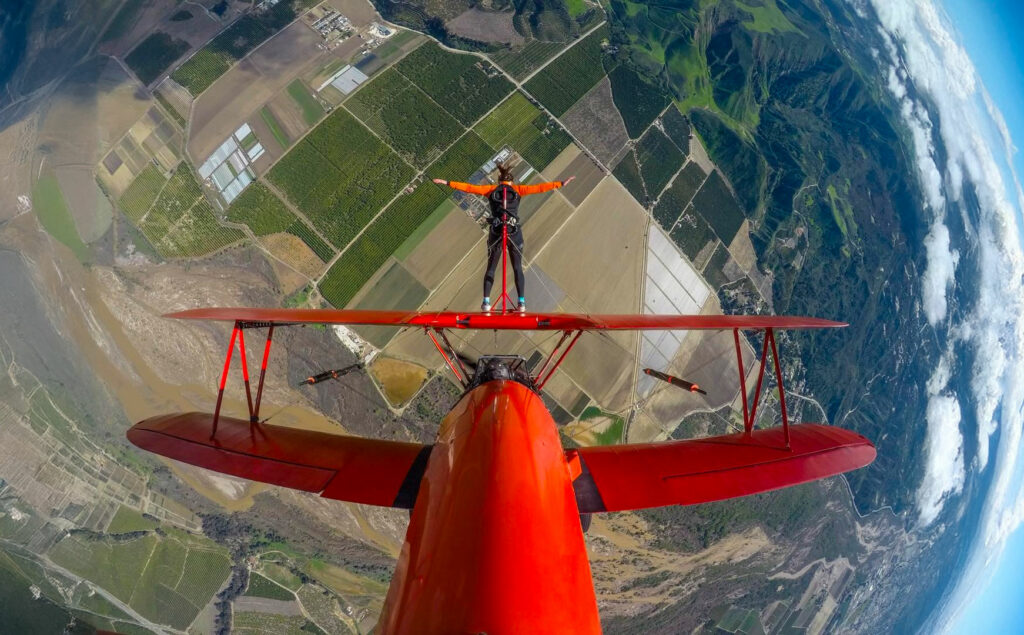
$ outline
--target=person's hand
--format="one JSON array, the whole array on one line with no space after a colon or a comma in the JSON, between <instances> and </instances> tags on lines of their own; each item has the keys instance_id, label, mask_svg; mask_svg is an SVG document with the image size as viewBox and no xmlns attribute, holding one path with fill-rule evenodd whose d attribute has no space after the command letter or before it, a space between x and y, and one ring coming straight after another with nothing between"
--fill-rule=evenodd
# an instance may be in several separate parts
<instances>
[{"instance_id":1,"label":"person's hand","mask_svg":"<svg viewBox=\"0 0 1024 635\"><path fill-rule=\"evenodd\" d=\"M447 181L443 179L438 178L434 178L433 181L435 184L446 185L447 185Z\"/></svg>"},{"instance_id":2,"label":"person's hand","mask_svg":"<svg viewBox=\"0 0 1024 635\"><path fill-rule=\"evenodd\" d=\"M563 188L566 184L567 186L574 178L575 180L575 175L571 176L567 179L563 181Z\"/></svg>"}]
</instances>

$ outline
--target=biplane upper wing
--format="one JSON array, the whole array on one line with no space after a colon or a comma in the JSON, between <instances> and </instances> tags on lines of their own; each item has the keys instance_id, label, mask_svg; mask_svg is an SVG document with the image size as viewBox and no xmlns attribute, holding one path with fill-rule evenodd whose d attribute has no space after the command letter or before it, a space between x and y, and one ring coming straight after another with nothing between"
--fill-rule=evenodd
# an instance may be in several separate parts
<instances>
[{"instance_id":1,"label":"biplane upper wing","mask_svg":"<svg viewBox=\"0 0 1024 635\"><path fill-rule=\"evenodd\" d=\"M571 465L579 459L574 486L579 510L584 513L631 510L671 505L688 505L728 499L787 487L838 474L865 466L874 460L876 452L870 441L857 433L832 426L805 423L789 426L790 446L786 448L783 430L779 428L755 430L748 437L742 433L699 439L668 442L590 447L566 451Z\"/></svg>"},{"instance_id":2,"label":"biplane upper wing","mask_svg":"<svg viewBox=\"0 0 1024 635\"><path fill-rule=\"evenodd\" d=\"M428 312L321 309L274 309L237 307L239 308L201 308L166 314L166 318L225 321L256 324L277 325L312 323L328 324L377 325L403 327L414 326L443 329L552 330L656 330L715 329L762 329L829 328L847 326L843 323L810 317L759 315L624 315L545 313L510 314L492 313Z\"/></svg>"},{"instance_id":3,"label":"biplane upper wing","mask_svg":"<svg viewBox=\"0 0 1024 635\"><path fill-rule=\"evenodd\" d=\"M193 412L157 416L138 423L127 432L128 439L138 447L183 462L248 479L320 494L326 498L373 505L406 508L413 506L432 446L419 444L347 436L262 424L251 424L246 420L220 416L215 438L211 436L213 414Z\"/></svg>"}]
</instances>

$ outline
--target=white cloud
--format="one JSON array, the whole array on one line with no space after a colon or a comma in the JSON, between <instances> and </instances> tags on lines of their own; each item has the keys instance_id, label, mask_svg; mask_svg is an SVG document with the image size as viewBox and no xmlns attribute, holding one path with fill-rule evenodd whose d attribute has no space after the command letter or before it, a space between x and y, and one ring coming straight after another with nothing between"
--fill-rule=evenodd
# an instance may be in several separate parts
<instances>
[{"instance_id":1,"label":"white cloud","mask_svg":"<svg viewBox=\"0 0 1024 635\"><path fill-rule=\"evenodd\" d=\"M961 493L965 478L963 439L959 427L961 419L960 407L955 395L946 390L952 374L951 355L947 354L940 360L927 383L928 401L926 412L927 425L927 437L925 447L925 475L918 492L919 523L927 526L935 520L949 495Z\"/></svg>"},{"instance_id":2,"label":"white cloud","mask_svg":"<svg viewBox=\"0 0 1024 635\"><path fill-rule=\"evenodd\" d=\"M1018 228L1024 193L1010 162L1015 151L1006 122L989 97L965 49L958 43L954 28L932 0L871 0L892 65L887 80L890 91L899 103L902 117L913 138L916 165L925 201L933 215L925 245L928 265L921 284L925 315L933 326L947 320L949 283L978 292L976 309L949 330L975 351L970 382L978 428L978 450L973 466L979 471L993 467L992 481L987 493L981 519L981 541L950 605L954 614L967 599L972 584L984 579L984 563L1000 554L1007 537L1024 522L1024 464L1021 460L1024 398L1024 265ZM919 518L925 525L937 517L950 493L961 491L965 466L959 438L960 407L937 369L929 383L926 479L918 491ZM962 211L972 255L977 257L977 277L971 267L960 273L945 222L950 203L961 203L968 186L976 193L979 209L975 223ZM946 155L938 159L933 145L940 138ZM994 432L999 431L999 444L991 448ZM914 96L927 99L928 110Z\"/></svg>"}]
</instances>

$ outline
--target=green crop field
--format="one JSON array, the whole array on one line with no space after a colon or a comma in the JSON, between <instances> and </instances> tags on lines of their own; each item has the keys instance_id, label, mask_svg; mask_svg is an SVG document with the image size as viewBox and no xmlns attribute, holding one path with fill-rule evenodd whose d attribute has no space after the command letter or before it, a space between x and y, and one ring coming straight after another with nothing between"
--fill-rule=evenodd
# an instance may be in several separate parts
<instances>
[{"instance_id":1,"label":"green crop field","mask_svg":"<svg viewBox=\"0 0 1024 635\"><path fill-rule=\"evenodd\" d=\"M249 186L231 205L227 211L227 220L247 225L257 237L282 232L294 235L299 238L323 261L328 261L334 254L333 250L317 236L315 232L287 208L281 200L262 183L256 182Z\"/></svg>"},{"instance_id":2,"label":"green crop field","mask_svg":"<svg viewBox=\"0 0 1024 635\"><path fill-rule=\"evenodd\" d=\"M202 196L199 184L191 170L186 164L180 164L149 211L139 224L139 227L154 246L164 238L173 226L195 203Z\"/></svg>"},{"instance_id":3,"label":"green crop field","mask_svg":"<svg viewBox=\"0 0 1024 635\"><path fill-rule=\"evenodd\" d=\"M166 257L197 257L207 255L244 238L244 234L239 230L220 225L210 204L204 199L198 202L185 214L156 246L159 252Z\"/></svg>"},{"instance_id":4,"label":"green crop field","mask_svg":"<svg viewBox=\"0 0 1024 635\"><path fill-rule=\"evenodd\" d=\"M654 215L666 230L670 229L675 220L687 206L706 178L702 168L696 163L691 161L676 175L670 187L663 192L654 210Z\"/></svg>"},{"instance_id":5,"label":"green crop field","mask_svg":"<svg viewBox=\"0 0 1024 635\"><path fill-rule=\"evenodd\" d=\"M153 204L167 180L154 165L149 164L135 179L119 198L118 203L123 212L134 222L138 223Z\"/></svg>"},{"instance_id":6,"label":"green crop field","mask_svg":"<svg viewBox=\"0 0 1024 635\"><path fill-rule=\"evenodd\" d=\"M297 79L287 86L287 91L290 96L300 107L305 120L310 126L315 125L324 114L324 110L320 102L316 100L305 85L300 79Z\"/></svg>"},{"instance_id":7,"label":"green crop field","mask_svg":"<svg viewBox=\"0 0 1024 635\"><path fill-rule=\"evenodd\" d=\"M569 135L553 120L528 101L522 93L516 92L501 104L487 117L479 123L475 129L488 144L497 149L507 145L511 146L531 165L539 170L544 169L571 141Z\"/></svg>"},{"instance_id":8,"label":"green crop field","mask_svg":"<svg viewBox=\"0 0 1024 635\"><path fill-rule=\"evenodd\" d=\"M710 174L704 184L693 198L693 204L696 209L706 220L724 244L729 245L741 226L745 216L721 175L717 170Z\"/></svg>"},{"instance_id":9,"label":"green crop field","mask_svg":"<svg viewBox=\"0 0 1024 635\"><path fill-rule=\"evenodd\" d=\"M260 111L261 117L270 129L273 136L278 143L283 149L287 149L290 143L290 139L284 131L280 123L271 111L267 107L263 107Z\"/></svg>"},{"instance_id":10,"label":"green crop field","mask_svg":"<svg viewBox=\"0 0 1024 635\"><path fill-rule=\"evenodd\" d=\"M49 557L62 566L104 588L148 619L185 630L228 577L230 565L226 552L204 538L188 536L182 532L169 531L167 538L151 534L126 541L68 536L50 550Z\"/></svg>"},{"instance_id":11,"label":"green crop field","mask_svg":"<svg viewBox=\"0 0 1024 635\"><path fill-rule=\"evenodd\" d=\"M620 161L613 170L613 174L626 188L637 201L646 208L649 200L644 190L644 186L637 163L635 151L631 150Z\"/></svg>"},{"instance_id":12,"label":"green crop field","mask_svg":"<svg viewBox=\"0 0 1024 635\"><path fill-rule=\"evenodd\" d=\"M516 79L520 81L524 79L531 73L569 45L565 42L550 42L531 39L519 48L512 47L490 54L490 58L497 64Z\"/></svg>"},{"instance_id":13,"label":"green crop field","mask_svg":"<svg viewBox=\"0 0 1024 635\"><path fill-rule=\"evenodd\" d=\"M291 591L271 581L267 578L257 573L251 573L249 579L249 583L245 593L248 596L261 597L280 600L295 600L295 595Z\"/></svg>"},{"instance_id":14,"label":"green crop field","mask_svg":"<svg viewBox=\"0 0 1024 635\"><path fill-rule=\"evenodd\" d=\"M227 219L233 222L247 225L255 235L260 236L286 231L298 219L273 192L260 182L252 184L235 199L227 210Z\"/></svg>"},{"instance_id":15,"label":"green crop field","mask_svg":"<svg viewBox=\"0 0 1024 635\"><path fill-rule=\"evenodd\" d=\"M683 155L661 130L651 126L636 145L636 153L640 166L641 173L648 195L652 199L656 199L675 173L681 168L685 160Z\"/></svg>"},{"instance_id":16,"label":"green crop field","mask_svg":"<svg viewBox=\"0 0 1024 635\"><path fill-rule=\"evenodd\" d=\"M462 129L458 122L442 109L417 87L396 70L390 69L372 81L349 101L348 107L370 127L411 163L421 167L433 160L461 134Z\"/></svg>"},{"instance_id":17,"label":"green crop field","mask_svg":"<svg viewBox=\"0 0 1024 635\"><path fill-rule=\"evenodd\" d=\"M123 602L128 602L142 575L147 562L157 543L157 538L151 534L147 536L123 542L109 542L71 536L66 537L58 543L49 551L48 556L57 564L101 586Z\"/></svg>"},{"instance_id":18,"label":"green crop field","mask_svg":"<svg viewBox=\"0 0 1024 635\"><path fill-rule=\"evenodd\" d=\"M80 262L87 262L91 257L89 249L81 240L56 177L48 173L38 180L32 194L33 209L40 223L49 234L68 247Z\"/></svg>"},{"instance_id":19,"label":"green crop field","mask_svg":"<svg viewBox=\"0 0 1024 635\"><path fill-rule=\"evenodd\" d=\"M293 591L298 590L303 584L301 578L293 572L287 566L270 562L265 562L261 571L264 576Z\"/></svg>"},{"instance_id":20,"label":"green crop field","mask_svg":"<svg viewBox=\"0 0 1024 635\"><path fill-rule=\"evenodd\" d=\"M270 613L250 612L240 612L232 616L232 632L241 635L297 635L322 634L321 630L302 616L288 616Z\"/></svg>"},{"instance_id":21,"label":"green crop field","mask_svg":"<svg viewBox=\"0 0 1024 635\"><path fill-rule=\"evenodd\" d=\"M124 61L139 78L142 83L148 85L165 72L169 66L190 48L187 42L174 38L167 33L155 32L144 40L127 55Z\"/></svg>"},{"instance_id":22,"label":"green crop field","mask_svg":"<svg viewBox=\"0 0 1024 635\"><path fill-rule=\"evenodd\" d=\"M626 65L621 63L609 73L614 102L621 115L630 138L638 138L669 104L669 97L659 89Z\"/></svg>"},{"instance_id":23,"label":"green crop field","mask_svg":"<svg viewBox=\"0 0 1024 635\"><path fill-rule=\"evenodd\" d=\"M603 26L584 38L530 79L524 86L528 91L556 116L562 116L581 97L604 77L602 42L608 39L610 34L608 27Z\"/></svg>"},{"instance_id":24,"label":"green crop field","mask_svg":"<svg viewBox=\"0 0 1024 635\"><path fill-rule=\"evenodd\" d=\"M107 533L126 533L153 529L159 525L157 521L144 517L139 511L121 505L107 528Z\"/></svg>"},{"instance_id":25,"label":"green crop field","mask_svg":"<svg viewBox=\"0 0 1024 635\"><path fill-rule=\"evenodd\" d=\"M496 150L485 142L472 130L465 134L454 144L433 164L427 169L426 174L431 178L443 178L447 180L465 181L488 160L495 154Z\"/></svg>"},{"instance_id":26,"label":"green crop field","mask_svg":"<svg viewBox=\"0 0 1024 635\"><path fill-rule=\"evenodd\" d=\"M445 51L432 41L419 47L396 64L396 69L415 84L464 126L469 127L513 90L513 85L492 66L476 56Z\"/></svg>"},{"instance_id":27,"label":"green crop field","mask_svg":"<svg viewBox=\"0 0 1024 635\"><path fill-rule=\"evenodd\" d=\"M701 215L695 212L694 208L690 205L679 218L677 223L670 233L670 237L687 257L693 261L709 241L715 240L715 235L711 228Z\"/></svg>"},{"instance_id":28,"label":"green crop field","mask_svg":"<svg viewBox=\"0 0 1024 635\"><path fill-rule=\"evenodd\" d=\"M242 17L208 43L204 48L197 52L171 74L172 78L195 96L199 95L230 68L232 64L241 58L271 35L271 31L258 19L251 14Z\"/></svg>"},{"instance_id":29,"label":"green crop field","mask_svg":"<svg viewBox=\"0 0 1024 635\"><path fill-rule=\"evenodd\" d=\"M670 230L697 191L705 180L705 174L699 165L691 161L676 175L670 187L662 193L654 209L654 216L666 231Z\"/></svg>"},{"instance_id":30,"label":"green crop field","mask_svg":"<svg viewBox=\"0 0 1024 635\"><path fill-rule=\"evenodd\" d=\"M288 24L302 11L316 3L311 0L283 0L261 13L244 15L212 40L173 72L171 77L197 97L237 61L242 59L251 51Z\"/></svg>"},{"instance_id":31,"label":"green crop field","mask_svg":"<svg viewBox=\"0 0 1024 635\"><path fill-rule=\"evenodd\" d=\"M413 176L413 170L348 112L338 108L276 164L269 174L270 179L336 247L344 248L373 217ZM337 142L344 138L344 145Z\"/></svg>"},{"instance_id":32,"label":"green crop field","mask_svg":"<svg viewBox=\"0 0 1024 635\"><path fill-rule=\"evenodd\" d=\"M665 132L680 150L684 154L689 154L689 137L691 133L689 122L676 107L669 107L661 117L662 124Z\"/></svg>"},{"instance_id":33,"label":"green crop field","mask_svg":"<svg viewBox=\"0 0 1024 635\"><path fill-rule=\"evenodd\" d=\"M216 592L228 577L231 565L227 554L213 543L208 541L204 541L209 545L205 548L190 548L183 566L183 572L175 589L183 597L196 606L204 606Z\"/></svg>"},{"instance_id":34,"label":"green crop field","mask_svg":"<svg viewBox=\"0 0 1024 635\"><path fill-rule=\"evenodd\" d=\"M448 192L428 181L424 181L410 194L403 195L390 205L342 255L326 274L319 287L323 297L335 307L345 307L368 280L436 208L445 198Z\"/></svg>"},{"instance_id":35,"label":"green crop field","mask_svg":"<svg viewBox=\"0 0 1024 635\"><path fill-rule=\"evenodd\" d=\"M143 615L159 623L165 623L180 629L186 628L194 619L200 609L173 590L173 586L180 576L188 551L182 544L174 540L161 540L156 546L149 559L142 577L138 580L129 605Z\"/></svg>"}]
</instances>

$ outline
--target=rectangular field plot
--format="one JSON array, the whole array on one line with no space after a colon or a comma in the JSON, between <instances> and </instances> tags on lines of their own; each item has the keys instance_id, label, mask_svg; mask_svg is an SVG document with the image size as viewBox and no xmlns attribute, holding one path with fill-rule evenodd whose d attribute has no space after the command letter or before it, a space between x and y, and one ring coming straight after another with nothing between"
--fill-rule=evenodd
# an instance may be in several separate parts
<instances>
[{"instance_id":1,"label":"rectangular field plot","mask_svg":"<svg viewBox=\"0 0 1024 635\"><path fill-rule=\"evenodd\" d=\"M421 167L433 160L461 134L462 127L417 87L393 68L375 79L353 97L347 107L411 163Z\"/></svg>"},{"instance_id":2,"label":"rectangular field plot","mask_svg":"<svg viewBox=\"0 0 1024 635\"><path fill-rule=\"evenodd\" d=\"M161 189L167 181L155 166L149 165L139 174L118 200L118 205L131 220L138 223L156 200Z\"/></svg>"},{"instance_id":3,"label":"rectangular field plot","mask_svg":"<svg viewBox=\"0 0 1024 635\"><path fill-rule=\"evenodd\" d=\"M728 186L718 171L714 170L693 199L693 204L699 214L704 217L724 244L729 244L735 236L743 222L744 215Z\"/></svg>"},{"instance_id":4,"label":"rectangular field plot","mask_svg":"<svg viewBox=\"0 0 1024 635\"><path fill-rule=\"evenodd\" d=\"M464 180L468 179L495 155L496 149L488 144L473 131L468 131L435 162L427 169L427 175L433 178L444 178L448 180Z\"/></svg>"},{"instance_id":5,"label":"rectangular field plot","mask_svg":"<svg viewBox=\"0 0 1024 635\"><path fill-rule=\"evenodd\" d=\"M473 55L454 53L443 50L436 43L430 42L419 47L396 64L396 69L420 88L464 126L470 126L494 106L513 89L513 85L490 64Z\"/></svg>"},{"instance_id":6,"label":"rectangular field plot","mask_svg":"<svg viewBox=\"0 0 1024 635\"><path fill-rule=\"evenodd\" d=\"M661 117L661 121L665 132L682 153L688 155L689 153L689 139L691 132L689 122L675 106L668 108Z\"/></svg>"},{"instance_id":7,"label":"rectangular field plot","mask_svg":"<svg viewBox=\"0 0 1024 635\"><path fill-rule=\"evenodd\" d=\"M265 236L283 232L299 237L323 262L329 260L334 254L333 250L317 236L315 232L287 208L285 204L262 183L257 182L244 191L227 210L227 220L247 225L256 236Z\"/></svg>"},{"instance_id":8,"label":"rectangular field plot","mask_svg":"<svg viewBox=\"0 0 1024 635\"><path fill-rule=\"evenodd\" d=\"M289 23L301 12L313 4L310 0L281 0L272 8L259 14L250 13L240 18L187 60L172 73L171 77L195 96L199 95L230 68L235 62L244 58L247 54Z\"/></svg>"},{"instance_id":9,"label":"rectangular field plot","mask_svg":"<svg viewBox=\"0 0 1024 635\"><path fill-rule=\"evenodd\" d=\"M520 47L504 50L489 55L491 59L517 80L523 80L532 72L541 66L569 44L562 42L548 42L531 39Z\"/></svg>"},{"instance_id":10,"label":"rectangular field plot","mask_svg":"<svg viewBox=\"0 0 1024 635\"><path fill-rule=\"evenodd\" d=\"M150 535L136 539L114 543L70 536L63 539L48 552L48 557L59 565L98 584L123 602L128 602L158 541L154 536Z\"/></svg>"},{"instance_id":11,"label":"rectangular field plot","mask_svg":"<svg viewBox=\"0 0 1024 635\"><path fill-rule=\"evenodd\" d=\"M220 225L210 204L204 199L195 204L174 226L166 235L162 241L154 245L161 254L168 258L183 257L197 257L206 255L219 250L226 246L243 239L244 235L240 230Z\"/></svg>"},{"instance_id":12,"label":"rectangular field plot","mask_svg":"<svg viewBox=\"0 0 1024 635\"><path fill-rule=\"evenodd\" d=\"M228 70L233 63L243 58L246 54L271 35L271 31L263 22L252 15L245 15L217 36L173 72L171 78L187 89L192 95L197 96Z\"/></svg>"},{"instance_id":13,"label":"rectangular field plot","mask_svg":"<svg viewBox=\"0 0 1024 635\"><path fill-rule=\"evenodd\" d=\"M655 127L650 127L637 144L636 153L647 194L652 199L656 199L664 187L683 164L685 158L678 149L662 131Z\"/></svg>"},{"instance_id":14,"label":"rectangular field plot","mask_svg":"<svg viewBox=\"0 0 1024 635\"><path fill-rule=\"evenodd\" d=\"M556 116L560 116L604 77L602 42L609 37L610 33L608 26L603 26L573 46L526 83L525 88Z\"/></svg>"},{"instance_id":15,"label":"rectangular field plot","mask_svg":"<svg viewBox=\"0 0 1024 635\"><path fill-rule=\"evenodd\" d=\"M313 96L301 80L294 80L287 88L287 92L291 97L300 107L304 118L307 123L312 126L323 116L324 110L322 105Z\"/></svg>"},{"instance_id":16,"label":"rectangular field plot","mask_svg":"<svg viewBox=\"0 0 1024 635\"><path fill-rule=\"evenodd\" d=\"M543 170L571 141L569 135L553 120L528 101L522 93L515 92L477 125L475 129L484 141L497 150L507 145L518 152L530 165L539 170Z\"/></svg>"},{"instance_id":17,"label":"rectangular field plot","mask_svg":"<svg viewBox=\"0 0 1024 635\"><path fill-rule=\"evenodd\" d=\"M156 32L149 36L125 57L125 62L139 78L143 84L150 84L161 75L166 69L189 49L189 44L182 40L177 39L166 33Z\"/></svg>"},{"instance_id":18,"label":"rectangular field plot","mask_svg":"<svg viewBox=\"0 0 1024 635\"><path fill-rule=\"evenodd\" d=\"M186 164L181 164L170 179L149 211L141 221L139 227L151 243L155 245L164 238L173 226L200 198L201 192L199 184L192 172Z\"/></svg>"},{"instance_id":19,"label":"rectangular field plot","mask_svg":"<svg viewBox=\"0 0 1024 635\"><path fill-rule=\"evenodd\" d=\"M374 277L374 282L355 304L355 308L373 310L417 310L428 297L429 291L413 277L411 273L398 262L392 261L382 276ZM397 333L397 329L386 327L360 326L355 329L359 335L379 348L384 348Z\"/></svg>"},{"instance_id":20,"label":"rectangular field plot","mask_svg":"<svg viewBox=\"0 0 1024 635\"><path fill-rule=\"evenodd\" d=\"M670 231L675 223L705 180L705 174L699 164L691 161L675 176L669 188L663 192L654 208L654 217L666 231Z\"/></svg>"},{"instance_id":21,"label":"rectangular field plot","mask_svg":"<svg viewBox=\"0 0 1024 635\"><path fill-rule=\"evenodd\" d=\"M373 217L413 177L413 170L348 112L338 109L282 158L269 173L270 181L338 248L344 248Z\"/></svg>"},{"instance_id":22,"label":"rectangular field plot","mask_svg":"<svg viewBox=\"0 0 1024 635\"><path fill-rule=\"evenodd\" d=\"M319 286L322 296L334 306L340 308L346 306L370 278L432 213L447 195L447 191L425 180L410 194L403 195L390 205L343 254L322 280Z\"/></svg>"}]
</instances>

